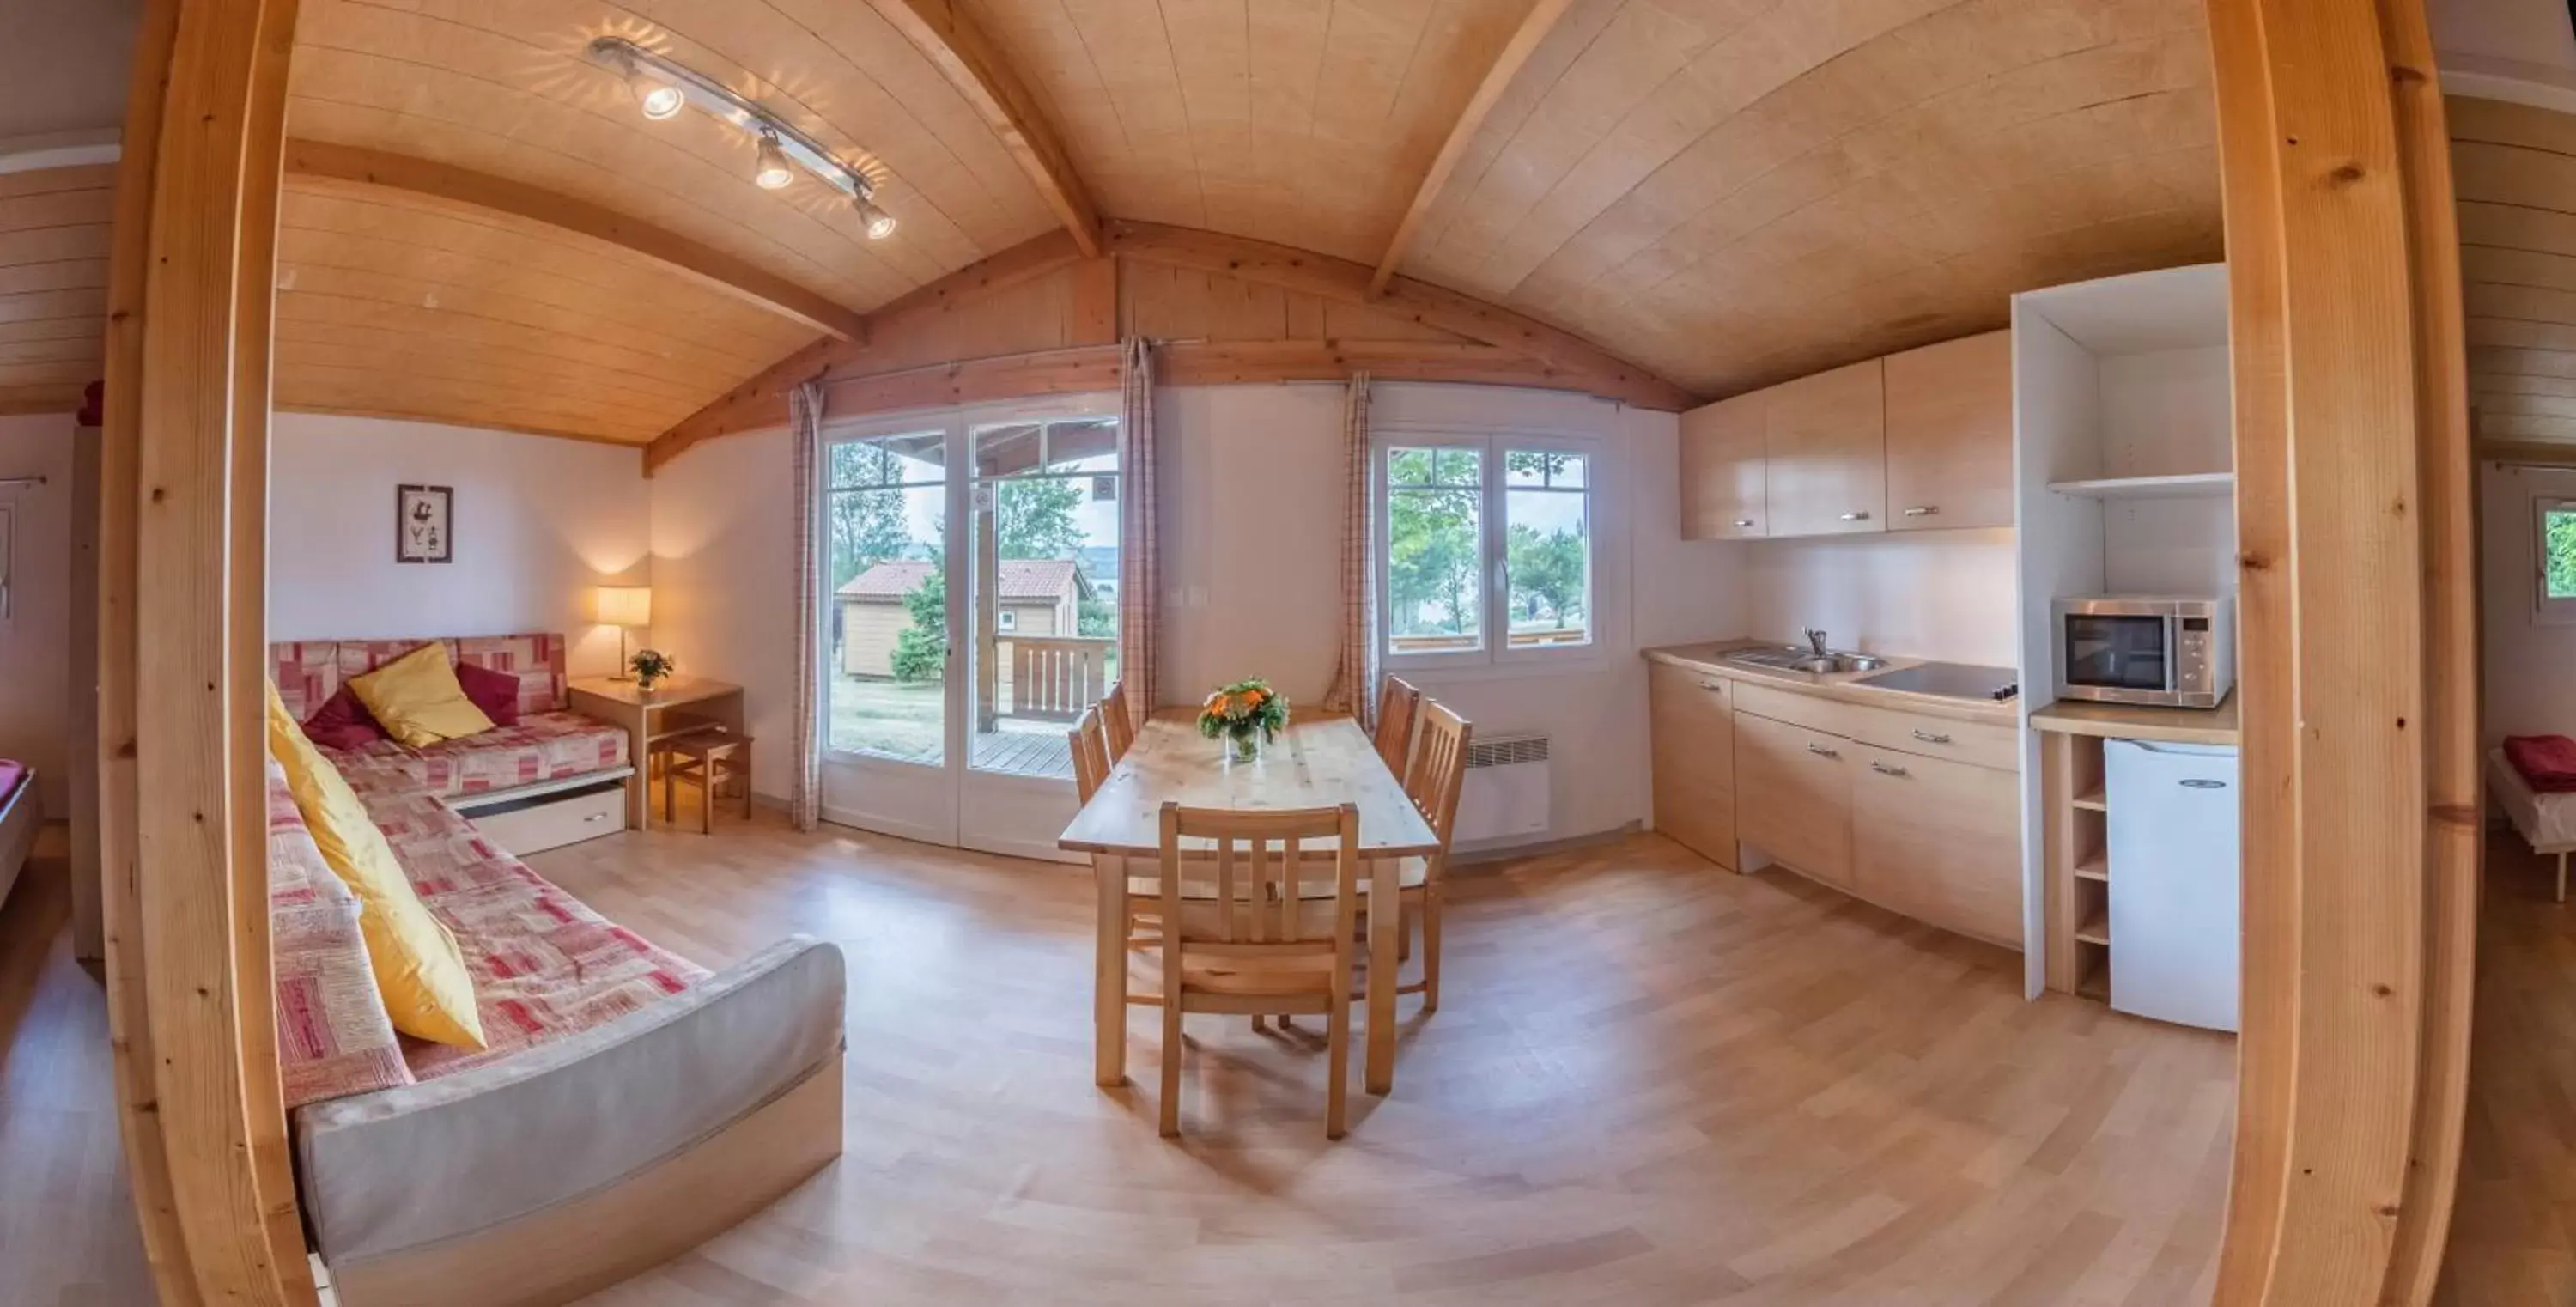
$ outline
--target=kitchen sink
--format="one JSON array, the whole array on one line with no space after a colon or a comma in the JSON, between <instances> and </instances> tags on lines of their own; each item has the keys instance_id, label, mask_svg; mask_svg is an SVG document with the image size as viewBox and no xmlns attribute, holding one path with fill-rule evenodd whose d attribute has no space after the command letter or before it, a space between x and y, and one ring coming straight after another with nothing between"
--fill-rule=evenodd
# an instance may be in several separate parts
<instances>
[{"instance_id":1,"label":"kitchen sink","mask_svg":"<svg viewBox=\"0 0 2576 1307\"><path fill-rule=\"evenodd\" d=\"M1773 670L1791 671L1815 675L1832 675L1874 671L1887 665L1885 659L1867 655L1832 651L1821 656L1802 646L1740 650L1723 655L1726 661Z\"/></svg>"}]
</instances>

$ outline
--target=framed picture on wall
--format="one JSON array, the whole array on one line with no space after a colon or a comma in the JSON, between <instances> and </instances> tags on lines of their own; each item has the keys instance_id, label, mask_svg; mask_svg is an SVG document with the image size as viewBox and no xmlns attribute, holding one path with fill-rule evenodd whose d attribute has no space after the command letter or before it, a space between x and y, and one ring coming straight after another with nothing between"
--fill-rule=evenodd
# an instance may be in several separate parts
<instances>
[{"instance_id":1,"label":"framed picture on wall","mask_svg":"<svg viewBox=\"0 0 2576 1307\"><path fill-rule=\"evenodd\" d=\"M397 563L449 563L452 557L452 486L400 485L397 489Z\"/></svg>"}]
</instances>

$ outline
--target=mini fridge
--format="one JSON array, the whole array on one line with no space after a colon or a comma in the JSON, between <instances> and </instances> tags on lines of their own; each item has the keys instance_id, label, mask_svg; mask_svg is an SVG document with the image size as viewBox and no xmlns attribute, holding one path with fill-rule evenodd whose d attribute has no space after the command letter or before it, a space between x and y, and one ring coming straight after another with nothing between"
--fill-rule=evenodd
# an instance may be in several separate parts
<instances>
[{"instance_id":1,"label":"mini fridge","mask_svg":"<svg viewBox=\"0 0 2576 1307\"><path fill-rule=\"evenodd\" d=\"M2156 743L2125 739L2105 742L2110 1002L2115 1009L2145 1017L2232 1032L2238 1028L2241 933L2239 754L2234 747Z\"/></svg>"}]
</instances>

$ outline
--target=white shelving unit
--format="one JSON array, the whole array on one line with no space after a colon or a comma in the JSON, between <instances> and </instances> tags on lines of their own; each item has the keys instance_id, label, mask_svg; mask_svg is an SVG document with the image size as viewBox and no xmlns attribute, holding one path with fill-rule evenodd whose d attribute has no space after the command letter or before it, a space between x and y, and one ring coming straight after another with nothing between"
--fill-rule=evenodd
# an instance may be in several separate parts
<instances>
[{"instance_id":1,"label":"white shelving unit","mask_svg":"<svg viewBox=\"0 0 2576 1307\"><path fill-rule=\"evenodd\" d=\"M2212 264L2131 275L2025 293L2013 299L2019 614L2024 719L2055 701L2053 602L2061 598L2110 593L2234 595L2235 589L2234 482L2226 268ZM2023 780L2027 987L2034 997L2045 987L2045 837L2038 733L2025 730Z\"/></svg>"},{"instance_id":2,"label":"white shelving unit","mask_svg":"<svg viewBox=\"0 0 2576 1307\"><path fill-rule=\"evenodd\" d=\"M2224 498L2232 501L2235 479L2232 471L2149 476L2099 478L2049 483L2047 489L2058 494L2100 500L2186 498Z\"/></svg>"}]
</instances>

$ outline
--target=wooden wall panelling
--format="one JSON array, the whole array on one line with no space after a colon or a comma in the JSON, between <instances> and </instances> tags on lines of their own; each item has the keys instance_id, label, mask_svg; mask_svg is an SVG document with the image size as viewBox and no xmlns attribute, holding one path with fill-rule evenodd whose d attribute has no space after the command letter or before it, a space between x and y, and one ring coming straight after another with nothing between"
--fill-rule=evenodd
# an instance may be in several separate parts
<instances>
[{"instance_id":1,"label":"wooden wall panelling","mask_svg":"<svg viewBox=\"0 0 2576 1307\"><path fill-rule=\"evenodd\" d=\"M0 175L0 412L66 412L78 406L81 389L104 367L108 266L115 172L112 166L85 166Z\"/></svg>"},{"instance_id":2,"label":"wooden wall panelling","mask_svg":"<svg viewBox=\"0 0 2576 1307\"><path fill-rule=\"evenodd\" d=\"M2469 383L2480 412L2483 438L2513 442L2576 442L2576 115L2492 100L2452 96L2446 106L2454 158L2464 286Z\"/></svg>"},{"instance_id":3,"label":"wooden wall panelling","mask_svg":"<svg viewBox=\"0 0 2576 1307\"><path fill-rule=\"evenodd\" d=\"M150 195L119 209L148 223L148 236L119 245L118 293L139 307L139 334L120 343L111 368L112 492L133 491L125 506L109 503L102 561L122 574L104 579L102 639L120 646L105 657L101 731L111 757L134 759L107 777L111 1000L118 1028L127 1140L141 1143L134 1188L165 1301L292 1305L315 1302L299 1229L277 1073L268 941L261 719L267 394L266 308L274 271L275 197L294 0L184 0L165 44L155 14L138 55L137 87L166 77L159 106L138 91L132 107L157 119L159 131L129 121L127 150L153 163Z\"/></svg>"},{"instance_id":4,"label":"wooden wall panelling","mask_svg":"<svg viewBox=\"0 0 2576 1307\"><path fill-rule=\"evenodd\" d=\"M1525 319L1398 278L1387 298L1366 298L1366 268L1300 251L1218 235L1116 222L1109 227L1120 332L1171 342L1163 375L1167 383L1342 378L1360 366L1385 379L1454 381L1571 390L1657 406L1690 402L1665 385L1640 381L1613 358ZM940 363L987 362L975 371L986 398L1003 377L1053 378L1048 367L1000 367L1003 357L1022 351L1059 351L1098 331L1097 283L1084 307L1080 259L1068 236L1058 232L959 273L871 314L872 343L817 342L720 396L654 439L646 457L648 472L697 442L784 423L788 389L805 379L832 379L834 411L846 413L865 396L925 394L916 373ZM859 378L900 373L908 377L866 387L850 385Z\"/></svg>"},{"instance_id":5,"label":"wooden wall panelling","mask_svg":"<svg viewBox=\"0 0 2576 1307\"><path fill-rule=\"evenodd\" d=\"M2245 800L2246 947L2235 1170L2216 1303L2311 1307L2424 1301L2456 1156L2458 1098L2467 964L2456 901L2476 875L2475 714L2465 417L2455 379L2458 256L2438 211L2449 203L2429 45L2418 0L2357 6L2322 0L2213 0L2211 9L2226 162L2237 447Z\"/></svg>"}]
</instances>

